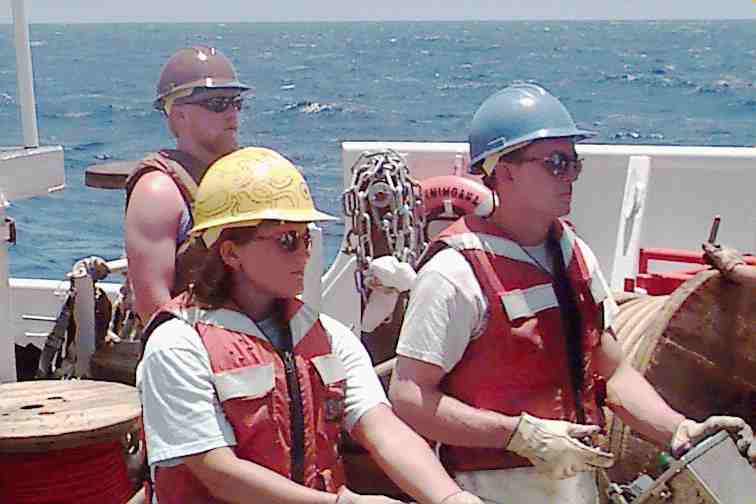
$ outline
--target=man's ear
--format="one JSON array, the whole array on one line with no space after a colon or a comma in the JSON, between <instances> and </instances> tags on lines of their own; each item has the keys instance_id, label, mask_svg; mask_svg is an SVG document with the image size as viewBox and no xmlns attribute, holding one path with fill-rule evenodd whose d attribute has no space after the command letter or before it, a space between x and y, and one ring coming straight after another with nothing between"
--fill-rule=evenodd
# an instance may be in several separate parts
<instances>
[{"instance_id":1,"label":"man's ear","mask_svg":"<svg viewBox=\"0 0 756 504\"><path fill-rule=\"evenodd\" d=\"M499 180L508 181L513 181L513 173L514 165L508 162L501 157L496 164L495 173Z\"/></svg>"}]
</instances>

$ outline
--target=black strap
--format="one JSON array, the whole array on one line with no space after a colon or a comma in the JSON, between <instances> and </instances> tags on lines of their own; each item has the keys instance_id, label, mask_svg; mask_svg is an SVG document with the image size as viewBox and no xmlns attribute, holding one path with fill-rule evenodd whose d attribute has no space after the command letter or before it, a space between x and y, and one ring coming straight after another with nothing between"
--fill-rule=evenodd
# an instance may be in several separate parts
<instances>
[{"instance_id":1,"label":"black strap","mask_svg":"<svg viewBox=\"0 0 756 504\"><path fill-rule=\"evenodd\" d=\"M276 349L283 362L289 397L291 448L291 479L297 483L304 484L305 460L305 427L303 403L300 383L296 365L296 358L293 347L293 337L288 323L281 318L284 311L283 303L278 302L276 308L277 321L281 330L280 337L277 341Z\"/></svg>"},{"instance_id":2,"label":"black strap","mask_svg":"<svg viewBox=\"0 0 756 504\"><path fill-rule=\"evenodd\" d=\"M36 379L45 379L50 377L52 373L52 366L53 362L60 352L66 340L66 336L72 323L72 315L75 296L73 291L69 291L65 300L57 317L53 328L46 338L44 346L39 359L37 370L35 376Z\"/></svg>"},{"instance_id":3,"label":"black strap","mask_svg":"<svg viewBox=\"0 0 756 504\"><path fill-rule=\"evenodd\" d=\"M566 341L569 368L576 404L577 419L578 423L585 423L586 417L582 401L581 392L584 380L583 367L583 351L581 342L582 322L575 294L568 279L566 267L559 242L550 234L545 245L551 257L554 275L554 288L559 304L561 318Z\"/></svg>"}]
</instances>

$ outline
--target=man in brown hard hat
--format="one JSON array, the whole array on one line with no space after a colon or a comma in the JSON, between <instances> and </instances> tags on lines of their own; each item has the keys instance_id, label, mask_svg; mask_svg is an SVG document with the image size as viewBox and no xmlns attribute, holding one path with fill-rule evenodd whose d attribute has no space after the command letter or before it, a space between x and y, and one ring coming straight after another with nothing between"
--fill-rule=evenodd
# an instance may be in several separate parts
<instances>
[{"instance_id":1,"label":"man in brown hard hat","mask_svg":"<svg viewBox=\"0 0 756 504\"><path fill-rule=\"evenodd\" d=\"M155 108L164 114L169 128L176 140L176 147L149 154L138 164L129 176L126 186L127 194L125 226L125 244L129 267L129 277L134 296L134 306L144 324L153 312L185 288L188 271L200 262L203 252L197 245L189 246L188 233L192 226L191 205L198 185L210 163L238 148L237 133L244 94L251 88L240 81L231 61L217 49L203 46L181 48L172 55L163 68L157 84Z\"/></svg>"}]
</instances>

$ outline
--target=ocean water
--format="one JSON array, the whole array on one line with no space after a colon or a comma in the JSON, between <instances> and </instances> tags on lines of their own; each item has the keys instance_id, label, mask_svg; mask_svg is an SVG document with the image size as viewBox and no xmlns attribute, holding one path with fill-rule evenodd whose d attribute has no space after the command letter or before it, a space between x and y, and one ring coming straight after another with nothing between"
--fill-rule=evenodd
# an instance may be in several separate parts
<instances>
[{"instance_id":1,"label":"ocean water","mask_svg":"<svg viewBox=\"0 0 756 504\"><path fill-rule=\"evenodd\" d=\"M14 203L7 212L18 221L18 244L10 249L11 276L62 279L77 258L95 254L112 260L122 255L124 193L84 187L85 167L95 163L139 158L146 152L173 144L160 114L151 109L156 79L164 61L179 47L196 44L216 45L234 61L241 78L255 86L255 97L242 113L240 144L276 148L303 167L319 207L340 216L341 175L340 142L347 140L410 140L463 141L474 110L490 93L515 80L537 80L563 99L580 125L600 131L596 142L748 146L756 144L756 21L630 22L444 22L233 24L132 24L34 25L30 26L41 143L64 145L67 189L53 195ZM22 143L17 107L12 26L0 26L0 128L5 146ZM327 262L336 255L343 231L342 221L325 226Z\"/></svg>"}]
</instances>

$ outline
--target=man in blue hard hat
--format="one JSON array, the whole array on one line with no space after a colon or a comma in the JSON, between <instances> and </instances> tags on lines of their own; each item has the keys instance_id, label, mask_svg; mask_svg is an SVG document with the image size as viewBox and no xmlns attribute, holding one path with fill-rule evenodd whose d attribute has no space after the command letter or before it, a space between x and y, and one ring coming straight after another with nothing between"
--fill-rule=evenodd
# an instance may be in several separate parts
<instances>
[{"instance_id":1,"label":"man in blue hard hat","mask_svg":"<svg viewBox=\"0 0 756 504\"><path fill-rule=\"evenodd\" d=\"M518 83L490 96L475 113L469 134L471 168L498 197L498 205L489 217L465 216L445 230L433 241L413 288L397 348L398 357L389 392L395 411L421 434L437 442L441 459L463 488L480 496L485 502L592 503L598 498L594 470L612 466L613 456L591 445L590 438L604 426L603 405L608 406L627 424L645 436L680 453L706 435L724 427L735 433L742 451L756 461L756 446L751 447L752 431L741 418L715 416L700 424L670 408L643 377L624 361L611 326L616 307L593 253L562 218L570 212L574 185L583 167L574 144L595 134L579 128L561 102L541 86Z\"/></svg>"}]
</instances>

